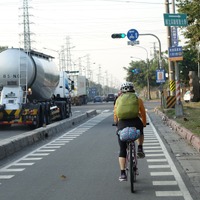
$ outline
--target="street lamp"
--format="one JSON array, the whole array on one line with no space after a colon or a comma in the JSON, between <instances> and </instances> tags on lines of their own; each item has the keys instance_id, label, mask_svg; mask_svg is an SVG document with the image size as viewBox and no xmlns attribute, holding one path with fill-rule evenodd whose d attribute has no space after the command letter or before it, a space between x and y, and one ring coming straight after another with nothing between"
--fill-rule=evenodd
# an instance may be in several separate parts
<instances>
[{"instance_id":1,"label":"street lamp","mask_svg":"<svg viewBox=\"0 0 200 200\"><path fill-rule=\"evenodd\" d=\"M59 67L59 71L62 71L65 67L65 57L64 51L66 50L70 51L68 50L76 47L74 46L68 48L64 48L64 47L63 45L61 50L56 50L49 48L43 47L43 49L44 49L55 52L58 54L58 58L59 64L58 62ZM63 61L64 61L64 62L62 62L62 67L61 65L61 61ZM67 59L68 61L68 58ZM68 66L67 67L68 69Z\"/></svg>"}]
</instances>

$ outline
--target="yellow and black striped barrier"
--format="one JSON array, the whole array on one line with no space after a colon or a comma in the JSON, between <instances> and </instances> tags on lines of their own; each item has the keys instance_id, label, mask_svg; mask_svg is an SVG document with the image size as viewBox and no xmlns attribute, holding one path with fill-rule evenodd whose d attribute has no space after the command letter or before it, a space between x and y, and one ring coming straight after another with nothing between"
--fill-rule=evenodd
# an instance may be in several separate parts
<instances>
[{"instance_id":1,"label":"yellow and black striped barrier","mask_svg":"<svg viewBox=\"0 0 200 200\"><path fill-rule=\"evenodd\" d=\"M168 96L167 99L166 104L168 109L169 108L174 108L176 103L176 96Z\"/></svg>"},{"instance_id":2,"label":"yellow and black striped barrier","mask_svg":"<svg viewBox=\"0 0 200 200\"><path fill-rule=\"evenodd\" d=\"M175 91L176 89L175 81L170 81L170 91Z\"/></svg>"}]
</instances>

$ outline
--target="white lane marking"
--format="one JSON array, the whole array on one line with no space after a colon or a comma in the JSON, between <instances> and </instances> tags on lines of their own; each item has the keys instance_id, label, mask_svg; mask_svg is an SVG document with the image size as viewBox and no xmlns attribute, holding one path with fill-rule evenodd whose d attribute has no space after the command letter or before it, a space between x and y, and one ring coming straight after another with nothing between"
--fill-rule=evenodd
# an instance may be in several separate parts
<instances>
[{"instance_id":1,"label":"white lane marking","mask_svg":"<svg viewBox=\"0 0 200 200\"><path fill-rule=\"evenodd\" d=\"M170 168L170 166L168 165L149 165L148 167L151 169L156 169L159 168L157 169L166 168Z\"/></svg>"},{"instance_id":2,"label":"white lane marking","mask_svg":"<svg viewBox=\"0 0 200 200\"><path fill-rule=\"evenodd\" d=\"M154 153L158 152L162 152L162 148L161 150L146 150L145 148L145 153L152 153L156 152Z\"/></svg>"},{"instance_id":3,"label":"white lane marking","mask_svg":"<svg viewBox=\"0 0 200 200\"><path fill-rule=\"evenodd\" d=\"M42 149L49 149L60 148L62 146L53 146L50 145L42 147Z\"/></svg>"},{"instance_id":4,"label":"white lane marking","mask_svg":"<svg viewBox=\"0 0 200 200\"><path fill-rule=\"evenodd\" d=\"M146 157L154 157L165 156L165 154L163 153L159 153L161 154L146 154Z\"/></svg>"},{"instance_id":5,"label":"white lane marking","mask_svg":"<svg viewBox=\"0 0 200 200\"><path fill-rule=\"evenodd\" d=\"M35 152L52 152L56 151L56 149L39 149Z\"/></svg>"},{"instance_id":6,"label":"white lane marking","mask_svg":"<svg viewBox=\"0 0 200 200\"><path fill-rule=\"evenodd\" d=\"M152 140L154 139L151 140L147 139L146 141L146 138L144 144L149 143L158 142L158 140Z\"/></svg>"},{"instance_id":7,"label":"white lane marking","mask_svg":"<svg viewBox=\"0 0 200 200\"><path fill-rule=\"evenodd\" d=\"M28 156L48 156L50 154L48 153L33 153Z\"/></svg>"},{"instance_id":8,"label":"white lane marking","mask_svg":"<svg viewBox=\"0 0 200 200\"><path fill-rule=\"evenodd\" d=\"M25 168L20 168L16 169L0 169L0 172L20 172L25 170Z\"/></svg>"},{"instance_id":9,"label":"white lane marking","mask_svg":"<svg viewBox=\"0 0 200 200\"><path fill-rule=\"evenodd\" d=\"M61 138L63 139L60 138L58 139L56 139L55 142L60 142L71 141L75 139L73 138ZM65 140L64 141L64 139L65 139Z\"/></svg>"},{"instance_id":10,"label":"white lane marking","mask_svg":"<svg viewBox=\"0 0 200 200\"><path fill-rule=\"evenodd\" d=\"M52 142L50 143L49 144L49 145L53 145L58 146L58 145L62 146L66 145L64 144L68 142L62 142L64 143L58 142Z\"/></svg>"},{"instance_id":11,"label":"white lane marking","mask_svg":"<svg viewBox=\"0 0 200 200\"><path fill-rule=\"evenodd\" d=\"M30 166L36 163L16 163L12 165L15 166Z\"/></svg>"},{"instance_id":12,"label":"white lane marking","mask_svg":"<svg viewBox=\"0 0 200 200\"><path fill-rule=\"evenodd\" d=\"M164 186L177 185L177 181L153 181L153 183L152 181L153 185L158 186Z\"/></svg>"},{"instance_id":13,"label":"white lane marking","mask_svg":"<svg viewBox=\"0 0 200 200\"><path fill-rule=\"evenodd\" d=\"M26 157L27 158L23 158L18 161L31 161L42 160L43 158L42 157L38 158L40 157L36 158ZM12 165L15 164L14 162Z\"/></svg>"},{"instance_id":14,"label":"white lane marking","mask_svg":"<svg viewBox=\"0 0 200 200\"><path fill-rule=\"evenodd\" d=\"M147 162L167 162L167 159L147 159Z\"/></svg>"},{"instance_id":15,"label":"white lane marking","mask_svg":"<svg viewBox=\"0 0 200 200\"><path fill-rule=\"evenodd\" d=\"M10 179L15 176L13 175L0 175L0 179Z\"/></svg>"},{"instance_id":16,"label":"white lane marking","mask_svg":"<svg viewBox=\"0 0 200 200\"><path fill-rule=\"evenodd\" d=\"M153 176L173 176L174 175L173 172L150 172L150 175Z\"/></svg>"},{"instance_id":17,"label":"white lane marking","mask_svg":"<svg viewBox=\"0 0 200 200\"><path fill-rule=\"evenodd\" d=\"M148 146L151 145L149 146L154 145L160 145L159 142L155 142L157 143L144 143L143 146Z\"/></svg>"},{"instance_id":18,"label":"white lane marking","mask_svg":"<svg viewBox=\"0 0 200 200\"><path fill-rule=\"evenodd\" d=\"M152 146L154 147L150 146L145 146L144 149L162 149L161 146L154 146L156 147Z\"/></svg>"},{"instance_id":19,"label":"white lane marking","mask_svg":"<svg viewBox=\"0 0 200 200\"><path fill-rule=\"evenodd\" d=\"M179 196L183 196L182 192L180 191L156 191L156 196L159 197L170 197L175 196L173 197L177 196L175 197Z\"/></svg>"},{"instance_id":20,"label":"white lane marking","mask_svg":"<svg viewBox=\"0 0 200 200\"><path fill-rule=\"evenodd\" d=\"M181 191L179 194L183 195L184 199L187 200L193 200L184 182L183 181L183 180L178 171L169 154L167 150L158 133L154 126L151 122L151 120L148 116L148 119L150 123L154 133L155 133L156 136L159 141L164 153L166 158L168 162L171 167L171 169L174 175L175 179L176 180ZM168 191L165 193L169 195L171 191ZM157 195L159 195L160 194L158 190L156 194ZM163 191L162 194L164 193Z\"/></svg>"}]
</instances>

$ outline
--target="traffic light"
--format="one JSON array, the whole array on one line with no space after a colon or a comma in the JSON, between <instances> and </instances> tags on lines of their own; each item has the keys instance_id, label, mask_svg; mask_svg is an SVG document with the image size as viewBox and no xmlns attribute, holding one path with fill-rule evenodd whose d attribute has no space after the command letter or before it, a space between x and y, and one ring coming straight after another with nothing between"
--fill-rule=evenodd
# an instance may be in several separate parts
<instances>
[{"instance_id":1,"label":"traffic light","mask_svg":"<svg viewBox=\"0 0 200 200\"><path fill-rule=\"evenodd\" d=\"M126 34L122 33L115 33L110 36L114 39L117 38L125 38L126 36Z\"/></svg>"},{"instance_id":2,"label":"traffic light","mask_svg":"<svg viewBox=\"0 0 200 200\"><path fill-rule=\"evenodd\" d=\"M131 70L134 74L136 74L140 73L140 69L136 68Z\"/></svg>"}]
</instances>

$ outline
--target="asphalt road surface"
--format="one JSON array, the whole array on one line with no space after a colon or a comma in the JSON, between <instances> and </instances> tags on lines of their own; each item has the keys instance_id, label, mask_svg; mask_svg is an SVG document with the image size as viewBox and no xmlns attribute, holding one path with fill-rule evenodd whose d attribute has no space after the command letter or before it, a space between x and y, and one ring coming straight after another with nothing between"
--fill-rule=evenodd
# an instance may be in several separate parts
<instances>
[{"instance_id":1,"label":"asphalt road surface","mask_svg":"<svg viewBox=\"0 0 200 200\"><path fill-rule=\"evenodd\" d=\"M190 183L175 159L168 149L150 120L150 125L145 128L145 139L144 148L146 156L144 159L140 159L138 164L139 168L139 173L136 184L136 191L133 195L130 191L130 182L119 182L118 179L120 172L118 164L118 145L115 133L116 128L112 126L113 120L113 104L94 104L100 114L86 122L66 131L53 138L50 138L15 155L10 158L0 162L0 200L57 200L108 200L112 199L119 200L123 199L130 200L134 199L147 200L163 199L168 200L188 200L197 199ZM87 107L91 109L92 104Z\"/></svg>"}]
</instances>

